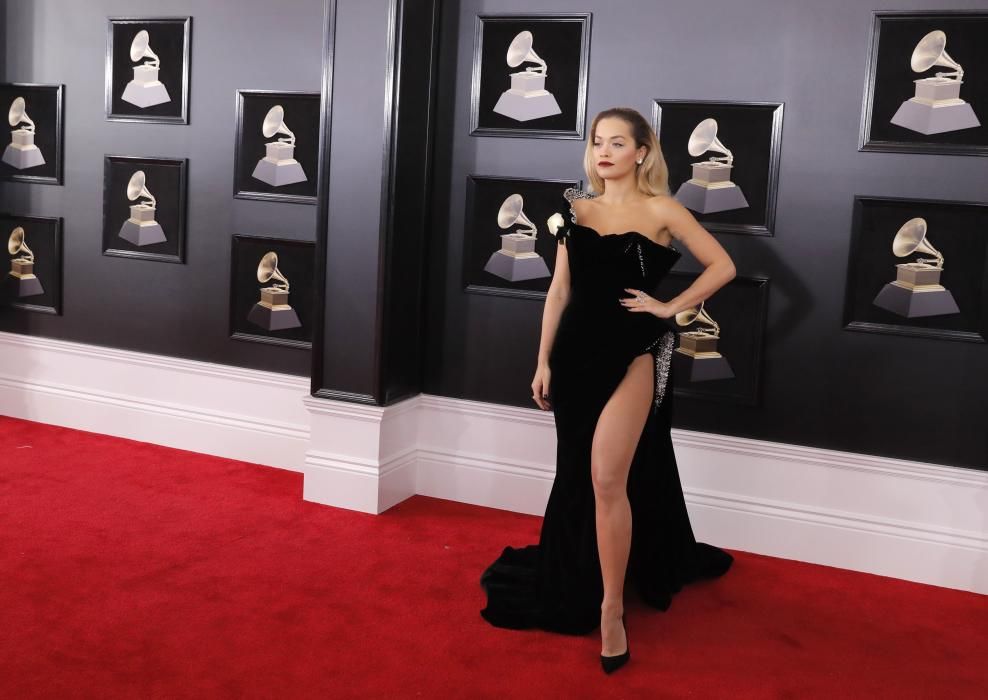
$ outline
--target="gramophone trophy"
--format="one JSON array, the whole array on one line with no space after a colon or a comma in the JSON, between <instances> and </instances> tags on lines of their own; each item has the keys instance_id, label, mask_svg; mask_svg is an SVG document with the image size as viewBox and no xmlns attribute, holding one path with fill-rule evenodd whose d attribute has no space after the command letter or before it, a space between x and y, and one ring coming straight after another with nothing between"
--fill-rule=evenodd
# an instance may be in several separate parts
<instances>
[{"instance_id":1,"label":"gramophone trophy","mask_svg":"<svg viewBox=\"0 0 988 700\"><path fill-rule=\"evenodd\" d=\"M517 224L521 224L523 228L501 235L501 249L492 254L484 267L485 271L513 282L540 278L551 276L544 259L535 251L538 229L523 213L523 197L519 194L513 194L504 200L498 212L497 223L500 228L507 229Z\"/></svg>"},{"instance_id":2,"label":"gramophone trophy","mask_svg":"<svg viewBox=\"0 0 988 700\"><path fill-rule=\"evenodd\" d=\"M149 45L149 35L147 30L140 30L133 40L130 49L130 57L132 62L138 62L145 58L151 59L148 62L133 66L133 78L126 86L121 99L136 106L143 108L169 102L170 98L166 87L159 80L160 59L151 49Z\"/></svg>"},{"instance_id":3,"label":"gramophone trophy","mask_svg":"<svg viewBox=\"0 0 988 700\"><path fill-rule=\"evenodd\" d=\"M748 203L739 187L730 180L733 164L733 154L717 138L718 125L715 119L709 118L700 122L693 131L688 142L688 152L695 157L711 150L724 153L722 157L711 157L706 161L692 164L692 178L682 184L675 195L675 199L688 208L699 213L711 213L749 207Z\"/></svg>"},{"instance_id":4,"label":"gramophone trophy","mask_svg":"<svg viewBox=\"0 0 988 700\"><path fill-rule=\"evenodd\" d=\"M262 258L257 269L257 281L263 284L275 279L279 282L260 290L260 300L251 309L248 315L248 320L266 330L271 331L281 330L298 327L302 325L295 310L288 304L289 288L289 282L278 269L278 255L272 251L265 254Z\"/></svg>"},{"instance_id":5,"label":"gramophone trophy","mask_svg":"<svg viewBox=\"0 0 988 700\"><path fill-rule=\"evenodd\" d=\"M308 180L301 165L294 157L294 153L296 137L284 123L284 110L282 106L276 105L267 112L262 125L262 134L268 139L280 133L287 136L265 144L266 156L258 160L252 176L273 186L280 186Z\"/></svg>"},{"instance_id":6,"label":"gramophone trophy","mask_svg":"<svg viewBox=\"0 0 988 700\"><path fill-rule=\"evenodd\" d=\"M12 232L8 240L8 252L12 255L22 255L11 260L11 268L9 275L16 280L16 296L25 297L43 294L44 290L40 281L33 272L34 264L34 255L25 242L25 230L21 227L16 227Z\"/></svg>"},{"instance_id":7,"label":"gramophone trophy","mask_svg":"<svg viewBox=\"0 0 988 700\"><path fill-rule=\"evenodd\" d=\"M717 343L719 339L719 326L705 311L703 301L698 305L676 314L676 323L681 326L687 326L695 321L710 327L709 329L699 329L692 331L684 331L679 334L680 342L673 355L674 371L684 374L690 382L704 381L731 378L735 376L727 360L717 350Z\"/></svg>"},{"instance_id":8,"label":"gramophone trophy","mask_svg":"<svg viewBox=\"0 0 988 700\"><path fill-rule=\"evenodd\" d=\"M940 276L943 271L944 256L926 239L927 223L923 218L913 218L901 226L892 242L893 253L898 257L905 257L917 252L935 256L931 258L920 258L913 262L896 264L896 280L886 284L875 298L873 304L904 317L911 318L959 313L959 309L950 291L940 284Z\"/></svg>"},{"instance_id":9,"label":"gramophone trophy","mask_svg":"<svg viewBox=\"0 0 988 700\"><path fill-rule=\"evenodd\" d=\"M901 105L891 120L892 123L926 135L953 131L980 126L979 121L970 105L959 96L964 74L962 67L945 51L947 36L942 30L934 30L923 37L914 49L911 58L911 69L918 74L937 66L952 68L953 72L937 72L935 76L915 80L915 95Z\"/></svg>"},{"instance_id":10,"label":"gramophone trophy","mask_svg":"<svg viewBox=\"0 0 988 700\"><path fill-rule=\"evenodd\" d=\"M25 169L44 164L45 160L40 150L34 143L35 133L35 125L26 112L26 104L23 97L16 97L11 104L8 115L8 121L11 127L15 127L11 134L11 143L7 145L2 158L3 162L17 169Z\"/></svg>"},{"instance_id":11,"label":"gramophone trophy","mask_svg":"<svg viewBox=\"0 0 988 700\"><path fill-rule=\"evenodd\" d=\"M119 233L120 237L137 246L143 246L163 242L167 240L161 226L155 221L156 205L156 200L145 185L146 179L144 171L138 170L132 176L129 181L126 192L128 200L133 201L143 197L151 201L142 201L130 206L130 218L124 222Z\"/></svg>"},{"instance_id":12,"label":"gramophone trophy","mask_svg":"<svg viewBox=\"0 0 988 700\"><path fill-rule=\"evenodd\" d=\"M532 50L534 38L530 31L522 31L513 40L508 48L506 60L509 67L515 68L526 62L538 63L538 66L529 66L522 70L511 74L511 87L502 93L492 111L519 121L526 121L562 113L553 94L545 89L545 80L547 73L547 63Z\"/></svg>"}]
</instances>

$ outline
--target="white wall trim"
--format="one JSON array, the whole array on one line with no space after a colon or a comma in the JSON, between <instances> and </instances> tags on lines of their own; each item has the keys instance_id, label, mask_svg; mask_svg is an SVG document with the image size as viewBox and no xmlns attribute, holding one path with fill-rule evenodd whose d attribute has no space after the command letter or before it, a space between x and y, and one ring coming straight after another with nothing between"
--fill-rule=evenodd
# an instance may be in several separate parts
<instances>
[{"instance_id":1,"label":"white wall trim","mask_svg":"<svg viewBox=\"0 0 988 700\"><path fill-rule=\"evenodd\" d=\"M556 443L552 413L425 394L385 407L311 398L306 378L0 332L0 413L304 472L304 499L379 514L414 493L541 516L554 476ZM988 472L810 447L676 429L671 433L696 538L720 546L988 594Z\"/></svg>"},{"instance_id":2,"label":"white wall trim","mask_svg":"<svg viewBox=\"0 0 988 700\"><path fill-rule=\"evenodd\" d=\"M300 399L310 391L308 378L38 337L0 332L0 410L2 414L288 469L301 470L309 438L309 419Z\"/></svg>"}]
</instances>

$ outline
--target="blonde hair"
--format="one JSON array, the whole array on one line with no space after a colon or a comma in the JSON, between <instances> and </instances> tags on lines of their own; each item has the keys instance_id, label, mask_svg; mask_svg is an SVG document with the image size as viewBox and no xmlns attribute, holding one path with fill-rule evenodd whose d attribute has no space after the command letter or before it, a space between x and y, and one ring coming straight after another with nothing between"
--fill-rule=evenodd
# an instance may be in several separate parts
<instances>
[{"instance_id":1,"label":"blonde hair","mask_svg":"<svg viewBox=\"0 0 988 700\"><path fill-rule=\"evenodd\" d=\"M645 146L647 151L642 163L636 169L637 189L641 192L652 196L670 194L668 183L668 169L657 137L653 128L637 110L625 107L616 107L602 111L595 116L592 122L584 156L584 168L590 184L590 191L599 194L604 191L604 180L597 173L593 147L598 123L604 118L615 117L621 119L630 125L636 149Z\"/></svg>"}]
</instances>

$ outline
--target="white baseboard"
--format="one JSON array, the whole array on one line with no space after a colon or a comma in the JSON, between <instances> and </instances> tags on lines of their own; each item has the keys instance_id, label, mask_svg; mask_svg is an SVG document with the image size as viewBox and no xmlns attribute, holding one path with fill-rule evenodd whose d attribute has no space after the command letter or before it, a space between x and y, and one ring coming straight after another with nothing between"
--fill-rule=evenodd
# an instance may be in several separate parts
<instances>
[{"instance_id":1,"label":"white baseboard","mask_svg":"<svg viewBox=\"0 0 988 700\"><path fill-rule=\"evenodd\" d=\"M288 469L301 470L309 440L309 419L301 398L310 392L307 378L57 340L0 332L0 413L6 415Z\"/></svg>"},{"instance_id":2,"label":"white baseboard","mask_svg":"<svg viewBox=\"0 0 988 700\"><path fill-rule=\"evenodd\" d=\"M414 493L541 516L554 475L556 437L551 413L424 394L386 408L308 397L308 379L0 332L0 413L304 472L304 499L379 514ZM675 429L672 437L696 538L718 546L988 594L988 472Z\"/></svg>"}]
</instances>

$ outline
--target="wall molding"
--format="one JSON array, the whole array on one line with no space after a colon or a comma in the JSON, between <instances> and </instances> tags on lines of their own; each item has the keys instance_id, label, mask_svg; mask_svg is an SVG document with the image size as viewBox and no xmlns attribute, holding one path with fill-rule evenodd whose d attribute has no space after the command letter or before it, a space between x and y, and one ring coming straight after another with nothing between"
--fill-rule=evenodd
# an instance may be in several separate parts
<instances>
[{"instance_id":1,"label":"wall molding","mask_svg":"<svg viewBox=\"0 0 988 700\"><path fill-rule=\"evenodd\" d=\"M0 413L11 416L293 470L300 470L309 441L309 420L300 399L310 390L308 378L59 340L0 332L0 354L6 359L0 370Z\"/></svg>"},{"instance_id":2,"label":"wall molding","mask_svg":"<svg viewBox=\"0 0 988 700\"><path fill-rule=\"evenodd\" d=\"M552 414L543 411L423 394L386 407L310 397L307 378L1 332L0 413L7 415L300 471L304 474L303 499L377 514L416 494L541 516L554 477L555 437ZM696 538L724 547L988 594L988 472L810 447L675 429L671 433Z\"/></svg>"}]
</instances>

